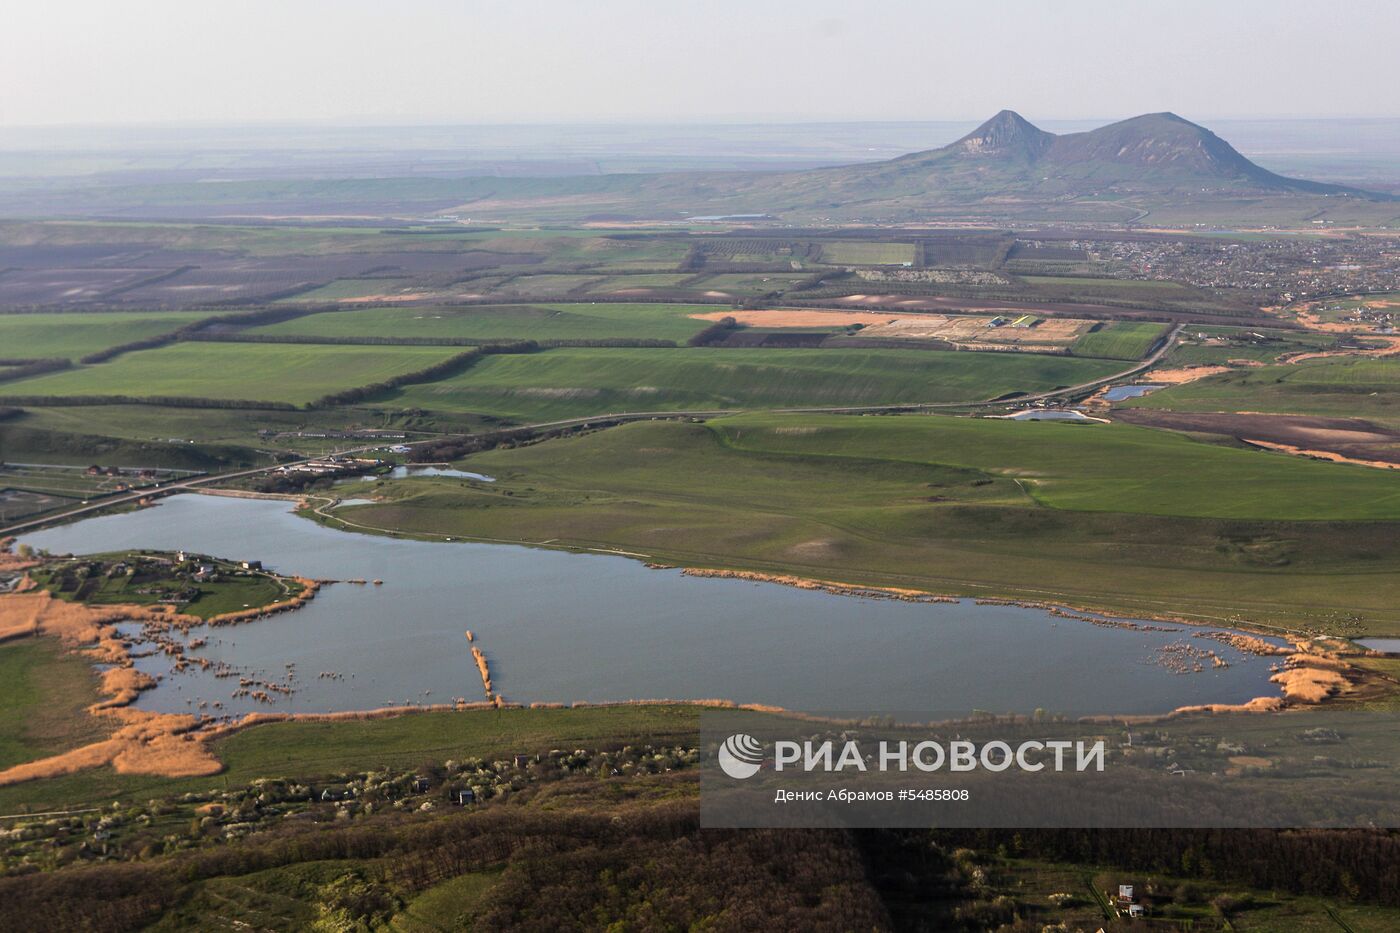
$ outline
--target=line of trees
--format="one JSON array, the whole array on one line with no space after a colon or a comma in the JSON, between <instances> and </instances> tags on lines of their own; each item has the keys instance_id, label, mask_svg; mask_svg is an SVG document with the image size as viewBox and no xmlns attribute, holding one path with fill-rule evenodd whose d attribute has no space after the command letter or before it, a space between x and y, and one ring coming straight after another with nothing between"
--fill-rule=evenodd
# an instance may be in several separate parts
<instances>
[{"instance_id":1,"label":"line of trees","mask_svg":"<svg viewBox=\"0 0 1400 933\"><path fill-rule=\"evenodd\" d=\"M733 316L727 316L695 334L688 341L688 347L702 347L717 344L728 338L740 326Z\"/></svg>"},{"instance_id":2,"label":"line of trees","mask_svg":"<svg viewBox=\"0 0 1400 933\"><path fill-rule=\"evenodd\" d=\"M111 405L142 405L185 408L276 410L288 411L297 410L297 406L290 403L254 400L194 397L188 396L139 396L113 395L74 395L70 396L10 396L0 397L0 404L19 406L52 407L100 406Z\"/></svg>"},{"instance_id":3,"label":"line of trees","mask_svg":"<svg viewBox=\"0 0 1400 933\"><path fill-rule=\"evenodd\" d=\"M0 371L0 382L14 381L69 368L73 365L71 360L64 358L44 358L39 359L0 361L0 365L11 367Z\"/></svg>"},{"instance_id":4,"label":"line of trees","mask_svg":"<svg viewBox=\"0 0 1400 933\"><path fill-rule=\"evenodd\" d=\"M501 353L526 353L538 351L539 347L534 341L523 341L505 344L494 344L476 347L426 368L402 374L380 382L357 387L326 395L308 405L309 410L354 404L384 395L403 386L438 381L464 372L486 355Z\"/></svg>"}]
</instances>

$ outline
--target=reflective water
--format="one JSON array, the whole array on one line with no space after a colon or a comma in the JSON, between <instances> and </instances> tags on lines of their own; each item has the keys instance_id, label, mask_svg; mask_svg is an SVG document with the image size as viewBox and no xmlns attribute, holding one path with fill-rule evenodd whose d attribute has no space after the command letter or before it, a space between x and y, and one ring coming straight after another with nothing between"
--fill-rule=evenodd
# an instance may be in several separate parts
<instances>
[{"instance_id":1,"label":"reflective water","mask_svg":"<svg viewBox=\"0 0 1400 933\"><path fill-rule=\"evenodd\" d=\"M270 569L320 578L382 580L383 586L338 584L326 587L307 607L248 624L192 631L209 642L195 653L267 679L283 680L291 663L293 694L272 708L321 711L483 698L464 632L470 628L488 657L498 693L520 702L716 697L812 710L1018 710L1154 712L1198 702L1236 702L1277 691L1267 680L1269 659L1247 656L1180 626L1169 632L1100 626L1027 608L959 603L933 604L840 596L765 583L691 577L618 556L474 543L434 543L336 531L292 515L286 502L180 495L140 511L96 518L28 535L23 541L59 553L135 548L182 549L239 559L260 559ZM137 663L164 679L137 702L143 708L179 711L218 701L226 712L270 708L248 697L232 698L239 682L197 670L167 676L168 660L156 654ZM1231 666L1182 675L1154 662L1166 646L1183 643L1216 650Z\"/></svg>"},{"instance_id":2,"label":"reflective water","mask_svg":"<svg viewBox=\"0 0 1400 933\"><path fill-rule=\"evenodd\" d=\"M1143 396L1155 390L1165 387L1160 384L1134 384L1114 386L1105 391L1104 399L1111 402L1122 401Z\"/></svg>"}]
</instances>

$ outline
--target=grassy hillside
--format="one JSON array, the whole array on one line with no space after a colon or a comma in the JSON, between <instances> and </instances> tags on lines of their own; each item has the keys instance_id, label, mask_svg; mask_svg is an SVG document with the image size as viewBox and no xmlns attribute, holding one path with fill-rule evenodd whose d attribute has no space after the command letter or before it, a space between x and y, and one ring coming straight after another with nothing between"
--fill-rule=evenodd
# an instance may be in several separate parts
<instances>
[{"instance_id":1,"label":"grassy hillside","mask_svg":"<svg viewBox=\"0 0 1400 933\"><path fill-rule=\"evenodd\" d=\"M1122 367L1115 362L1030 355L887 350L569 349L536 354L491 356L455 378L400 389L384 403L400 407L477 411L524 420L545 420L605 412L698 409L853 406L985 400L1013 392L1030 393L1105 377Z\"/></svg>"},{"instance_id":2,"label":"grassy hillside","mask_svg":"<svg viewBox=\"0 0 1400 933\"><path fill-rule=\"evenodd\" d=\"M724 444L735 449L760 453L796 454L813 458L848 458L948 465L1010 477L1039 503L1060 509L1214 518L1301 520L1400 520L1400 476L1364 468L1342 467L1190 441L1178 435L1126 425L1090 425L937 417L854 419L828 416L805 418L799 431L780 416L748 416L718 421L713 426Z\"/></svg>"},{"instance_id":3,"label":"grassy hillside","mask_svg":"<svg viewBox=\"0 0 1400 933\"><path fill-rule=\"evenodd\" d=\"M1243 369L1160 390L1130 403L1134 406L1192 411L1253 411L1363 418L1400 425L1400 358L1333 357L1299 363Z\"/></svg>"},{"instance_id":4,"label":"grassy hillside","mask_svg":"<svg viewBox=\"0 0 1400 933\"><path fill-rule=\"evenodd\" d=\"M455 480L411 479L374 486L382 502L336 510L355 529L391 529L423 534L620 549L686 565L730 567L957 594L1049 599L1125 612L1179 614L1208 619L1315 626L1340 631L1400 630L1400 521L1400 475L1221 447L1147 429L917 416L871 417L755 415L718 419L704 425L652 422L471 457L467 467L499 478L490 488Z\"/></svg>"}]
</instances>

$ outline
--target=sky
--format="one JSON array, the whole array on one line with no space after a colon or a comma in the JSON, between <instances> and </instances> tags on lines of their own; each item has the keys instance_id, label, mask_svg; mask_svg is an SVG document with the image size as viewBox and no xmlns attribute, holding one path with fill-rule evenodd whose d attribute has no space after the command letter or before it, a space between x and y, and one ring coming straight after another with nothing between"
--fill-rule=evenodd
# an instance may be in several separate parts
<instances>
[{"instance_id":1,"label":"sky","mask_svg":"<svg viewBox=\"0 0 1400 933\"><path fill-rule=\"evenodd\" d=\"M1007 107L1034 119L1112 118L1168 109L1189 117L1400 116L1392 53L1400 42L1400 4L1391 0L884 0L702 0L8 0L0 34L0 127L73 124L318 123L794 122L834 120L978 120Z\"/></svg>"}]
</instances>

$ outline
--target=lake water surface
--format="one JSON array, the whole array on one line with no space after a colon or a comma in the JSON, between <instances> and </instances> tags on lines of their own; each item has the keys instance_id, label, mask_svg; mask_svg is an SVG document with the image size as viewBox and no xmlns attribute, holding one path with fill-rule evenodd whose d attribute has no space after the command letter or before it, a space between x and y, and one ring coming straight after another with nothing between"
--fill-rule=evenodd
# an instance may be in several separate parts
<instances>
[{"instance_id":1,"label":"lake water surface","mask_svg":"<svg viewBox=\"0 0 1400 933\"><path fill-rule=\"evenodd\" d=\"M138 658L139 667L163 678L136 705L153 710L187 711L218 701L224 714L253 710L326 711L483 698L464 632L470 628L489 657L496 690L514 702L716 697L807 710L968 712L973 710L1143 713L1203 702L1238 702L1273 693L1268 659L1246 655L1178 626L1169 632L1101 626L1026 608L959 603L933 604L840 596L765 583L691 577L622 557L502 545L413 541L334 530L292 515L286 502L180 494L137 512L100 517L28 535L22 541L62 554L137 548L182 549L229 558L262 560L270 570L319 578L384 580L384 586L330 585L304 608L247 624L194 630L209 643L195 653L271 679L283 680L293 664L295 693L272 706L230 695L239 682L197 670L172 675L164 656ZM1164 646L1185 643L1216 650L1231 666L1180 675L1155 662Z\"/></svg>"},{"instance_id":2,"label":"lake water surface","mask_svg":"<svg viewBox=\"0 0 1400 933\"><path fill-rule=\"evenodd\" d=\"M1103 397L1106 401L1115 402L1144 396L1155 390L1165 387L1161 384L1131 384L1114 386L1106 390Z\"/></svg>"}]
</instances>

